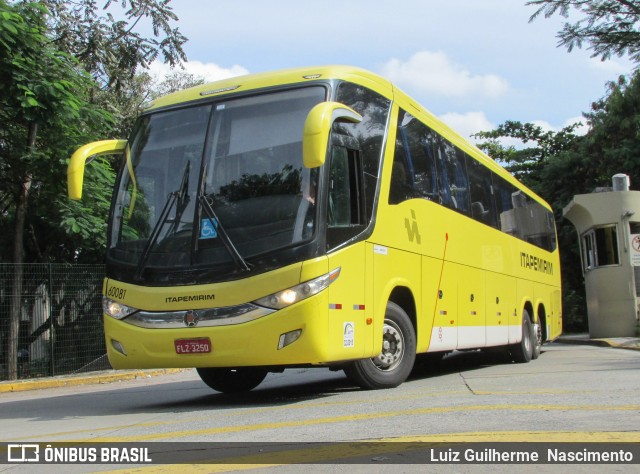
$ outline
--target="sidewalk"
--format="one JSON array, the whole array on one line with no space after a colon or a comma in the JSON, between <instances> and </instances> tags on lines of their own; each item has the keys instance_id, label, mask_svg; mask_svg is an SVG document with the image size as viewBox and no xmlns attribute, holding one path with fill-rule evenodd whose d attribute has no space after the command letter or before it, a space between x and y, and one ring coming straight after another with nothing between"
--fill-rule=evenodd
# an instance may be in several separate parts
<instances>
[{"instance_id":1,"label":"sidewalk","mask_svg":"<svg viewBox=\"0 0 640 474\"><path fill-rule=\"evenodd\" d=\"M15 381L8 381L0 382L0 393L14 392L61 387L68 387L93 384L101 384L156 376L178 372L185 369L149 369L145 370L110 370L73 375L66 375L33 379L26 379ZM640 337L625 337L592 339L586 334L573 334L563 335L554 342L566 344L583 344L636 350L640 350Z\"/></svg>"},{"instance_id":2,"label":"sidewalk","mask_svg":"<svg viewBox=\"0 0 640 474\"><path fill-rule=\"evenodd\" d=\"M569 334L560 336L555 342L569 344L584 344L627 349L640 350L640 337L625 337L601 338L591 339L587 333L582 334Z\"/></svg>"}]
</instances>

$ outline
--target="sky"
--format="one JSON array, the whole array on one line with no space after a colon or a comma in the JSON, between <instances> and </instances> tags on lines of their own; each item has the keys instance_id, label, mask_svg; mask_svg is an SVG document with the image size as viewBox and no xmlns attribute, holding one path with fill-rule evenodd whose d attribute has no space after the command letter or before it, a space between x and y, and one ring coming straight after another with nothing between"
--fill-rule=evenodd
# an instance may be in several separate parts
<instances>
[{"instance_id":1,"label":"sky","mask_svg":"<svg viewBox=\"0 0 640 474\"><path fill-rule=\"evenodd\" d=\"M569 52L558 44L557 34L566 20L558 16L528 22L536 7L526 5L526 0L325 0L318 2L299 0L173 0L171 4L179 19L177 26L189 40L184 48L188 58L186 70L209 81L246 74L293 67L343 64L361 67L386 77L465 137L482 130L490 130L507 120L537 123L546 129L557 130L582 118L582 113L590 110L591 103L607 95L606 83L632 71L632 64L623 57L603 62L585 49ZM152 72L161 76L167 67L158 63L153 65Z\"/></svg>"}]
</instances>

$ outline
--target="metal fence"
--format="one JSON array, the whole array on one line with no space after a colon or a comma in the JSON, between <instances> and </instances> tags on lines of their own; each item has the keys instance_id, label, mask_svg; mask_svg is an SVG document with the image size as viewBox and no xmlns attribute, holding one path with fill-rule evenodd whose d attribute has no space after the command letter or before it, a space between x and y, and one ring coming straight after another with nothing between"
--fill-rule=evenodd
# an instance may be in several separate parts
<instances>
[{"instance_id":1,"label":"metal fence","mask_svg":"<svg viewBox=\"0 0 640 474\"><path fill-rule=\"evenodd\" d=\"M101 290L104 273L104 265L24 264L21 268L23 273L22 282L19 331L17 350L17 378L28 378L68 374L110 368L106 355L102 318ZM9 323L14 289L14 277L19 266L13 264L0 264L0 380L6 380L8 376Z\"/></svg>"}]
</instances>

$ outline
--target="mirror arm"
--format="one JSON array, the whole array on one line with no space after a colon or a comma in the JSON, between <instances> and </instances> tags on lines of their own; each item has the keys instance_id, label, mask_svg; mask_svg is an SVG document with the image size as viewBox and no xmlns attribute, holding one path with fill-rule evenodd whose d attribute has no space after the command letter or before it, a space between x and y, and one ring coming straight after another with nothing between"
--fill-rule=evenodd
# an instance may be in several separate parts
<instances>
[{"instance_id":1,"label":"mirror arm","mask_svg":"<svg viewBox=\"0 0 640 474\"><path fill-rule=\"evenodd\" d=\"M362 121L363 117L351 108L338 102L322 102L313 107L307 116L304 126L303 139L303 161L306 168L315 168L323 165L326 159L327 145L333 122L347 122L358 123Z\"/></svg>"},{"instance_id":2,"label":"mirror arm","mask_svg":"<svg viewBox=\"0 0 640 474\"><path fill-rule=\"evenodd\" d=\"M83 146L74 152L69 162L67 172L68 196L71 199L77 200L81 199L85 165L94 158L101 155L115 154L119 154L124 152L127 146L127 140L104 140L91 143Z\"/></svg>"}]
</instances>

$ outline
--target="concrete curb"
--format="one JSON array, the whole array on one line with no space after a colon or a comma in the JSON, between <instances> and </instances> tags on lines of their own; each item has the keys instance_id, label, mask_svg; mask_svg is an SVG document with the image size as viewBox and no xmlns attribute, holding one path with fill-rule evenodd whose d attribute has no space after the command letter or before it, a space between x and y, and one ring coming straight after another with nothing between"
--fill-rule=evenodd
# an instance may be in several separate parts
<instances>
[{"instance_id":1,"label":"concrete curb","mask_svg":"<svg viewBox=\"0 0 640 474\"><path fill-rule=\"evenodd\" d=\"M587 335L582 334L580 335L568 335L562 336L554 342L569 344L594 345L599 346L635 350L640 350L640 338L632 337L602 338L596 338L592 339Z\"/></svg>"},{"instance_id":2,"label":"concrete curb","mask_svg":"<svg viewBox=\"0 0 640 474\"><path fill-rule=\"evenodd\" d=\"M95 384L103 384L115 382L145 378L179 372L185 369L151 369L149 370L121 371L114 370L104 371L97 373L78 375L69 375L54 377L44 377L40 379L29 379L14 381L0 382L0 393L16 392L52 388L77 386Z\"/></svg>"}]
</instances>

